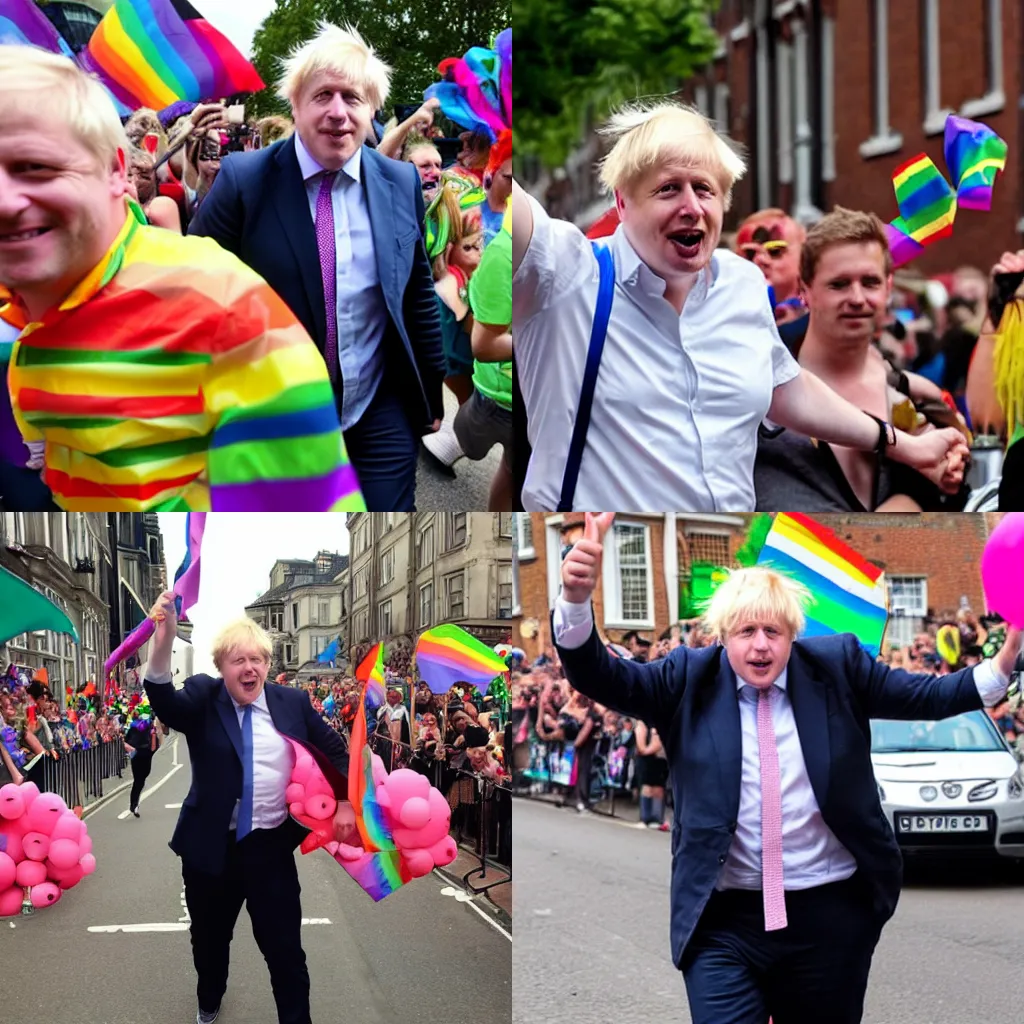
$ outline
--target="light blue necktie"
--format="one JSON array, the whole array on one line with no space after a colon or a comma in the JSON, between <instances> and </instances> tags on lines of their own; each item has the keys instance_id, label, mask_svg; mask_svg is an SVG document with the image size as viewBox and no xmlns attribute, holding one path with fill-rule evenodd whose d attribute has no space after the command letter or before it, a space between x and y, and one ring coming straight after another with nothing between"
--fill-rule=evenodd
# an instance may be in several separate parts
<instances>
[{"instance_id":1,"label":"light blue necktie","mask_svg":"<svg viewBox=\"0 0 1024 1024\"><path fill-rule=\"evenodd\" d=\"M253 746L252 723L252 704L245 706L243 713L242 730L242 748L243 790L238 813L236 831L236 841L242 840L252 829L253 797Z\"/></svg>"}]
</instances>

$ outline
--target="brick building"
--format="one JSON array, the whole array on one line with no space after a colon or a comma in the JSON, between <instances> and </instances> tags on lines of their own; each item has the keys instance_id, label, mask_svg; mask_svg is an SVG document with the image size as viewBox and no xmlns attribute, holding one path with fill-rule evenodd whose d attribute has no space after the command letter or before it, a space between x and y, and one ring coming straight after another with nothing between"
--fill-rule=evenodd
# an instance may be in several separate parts
<instances>
[{"instance_id":1,"label":"brick building","mask_svg":"<svg viewBox=\"0 0 1024 1024\"><path fill-rule=\"evenodd\" d=\"M977 614L985 611L978 567L985 542L1000 514L927 514L913 515L826 514L813 517L886 572L891 606L888 640L902 646L922 627L925 617L955 612L964 600ZM661 635L678 616L681 584L689 578L691 564L697 560L730 565L746 531L749 515L709 516L682 514L655 514L617 517L613 544L607 543L602 579L595 594L595 614L603 635L617 642L627 630L635 629L651 638ZM517 513L518 597L521 611L517 641L531 660L550 643L548 612L558 591L561 550L580 536L582 515L576 514Z\"/></svg>"},{"instance_id":2,"label":"brick building","mask_svg":"<svg viewBox=\"0 0 1024 1024\"><path fill-rule=\"evenodd\" d=\"M929 248L914 264L926 274L951 269L964 260L987 269L1004 250L1018 250L1024 230L1024 144L1018 107L1024 59L1024 9L1016 0L724 0L713 20L721 42L705 73L681 84L679 95L711 116L748 150L749 170L736 189L727 228L757 208L780 205L808 224L836 205L871 210L888 221L898 214L890 178L894 168L923 151L944 171L943 130L947 113L955 112L987 123L1009 144L1007 170L997 184L991 213L961 212L954 227L955 244L947 240ZM610 203L598 194L593 166L601 151L592 137L553 179L537 175L534 192L548 199L551 210L587 228Z\"/></svg>"}]
</instances>

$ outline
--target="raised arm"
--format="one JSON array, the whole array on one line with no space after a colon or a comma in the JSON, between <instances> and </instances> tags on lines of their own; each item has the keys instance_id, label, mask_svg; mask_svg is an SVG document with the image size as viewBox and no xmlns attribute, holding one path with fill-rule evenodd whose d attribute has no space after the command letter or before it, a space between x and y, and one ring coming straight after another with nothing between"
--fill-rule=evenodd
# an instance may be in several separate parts
<instances>
[{"instance_id":1,"label":"raised arm","mask_svg":"<svg viewBox=\"0 0 1024 1024\"><path fill-rule=\"evenodd\" d=\"M156 622L143 686L157 719L184 734L196 723L199 713L199 708L195 686L189 686L190 679L182 690L176 689L172 683L171 666L172 649L177 627L177 617L173 590L161 594L149 614Z\"/></svg>"},{"instance_id":2,"label":"raised arm","mask_svg":"<svg viewBox=\"0 0 1024 1024\"><path fill-rule=\"evenodd\" d=\"M512 206L513 232L513 273L517 272L531 242L533 229L533 219L532 212L526 193L517 182L513 179Z\"/></svg>"}]
</instances>

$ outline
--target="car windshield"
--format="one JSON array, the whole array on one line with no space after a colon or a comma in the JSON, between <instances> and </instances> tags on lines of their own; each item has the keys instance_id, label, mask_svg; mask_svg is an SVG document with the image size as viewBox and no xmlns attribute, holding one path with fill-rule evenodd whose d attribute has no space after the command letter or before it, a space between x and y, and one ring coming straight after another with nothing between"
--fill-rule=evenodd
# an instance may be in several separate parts
<instances>
[{"instance_id":1,"label":"car windshield","mask_svg":"<svg viewBox=\"0 0 1024 1024\"><path fill-rule=\"evenodd\" d=\"M886 753L928 751L954 751L959 752L996 751L1005 749L996 729L985 711L973 711L938 721L871 720L872 753Z\"/></svg>"}]
</instances>

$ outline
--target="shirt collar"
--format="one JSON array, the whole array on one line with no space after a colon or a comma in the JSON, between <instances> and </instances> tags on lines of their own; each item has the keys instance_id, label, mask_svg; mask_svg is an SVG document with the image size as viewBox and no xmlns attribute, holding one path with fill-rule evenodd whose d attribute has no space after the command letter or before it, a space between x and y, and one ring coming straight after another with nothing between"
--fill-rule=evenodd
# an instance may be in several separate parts
<instances>
[{"instance_id":1,"label":"shirt collar","mask_svg":"<svg viewBox=\"0 0 1024 1024\"><path fill-rule=\"evenodd\" d=\"M787 683L788 667L785 667L773 684L785 692L787 689ZM744 686L754 686L744 680L736 673L737 691L742 691Z\"/></svg>"},{"instance_id":2,"label":"shirt collar","mask_svg":"<svg viewBox=\"0 0 1024 1024\"><path fill-rule=\"evenodd\" d=\"M620 280L626 286L639 286L645 294L657 297L663 297L666 290L666 282L652 271L636 252L625 233L624 226L620 224L614 233L610 242L618 267ZM686 302L701 303L718 277L718 269L717 253L713 253L708 267L698 277Z\"/></svg>"},{"instance_id":3,"label":"shirt collar","mask_svg":"<svg viewBox=\"0 0 1024 1024\"><path fill-rule=\"evenodd\" d=\"M266 688L264 687L257 699L251 702L253 706L257 707L269 714L269 710L266 699ZM246 705L242 705L236 702L229 692L228 696L237 712L243 710Z\"/></svg>"},{"instance_id":4,"label":"shirt collar","mask_svg":"<svg viewBox=\"0 0 1024 1024\"><path fill-rule=\"evenodd\" d=\"M300 135L295 133L295 147L301 173L304 181L323 173L326 169L309 153L302 140ZM362 147L359 147L352 156L340 170L358 184L361 180L361 161Z\"/></svg>"},{"instance_id":5,"label":"shirt collar","mask_svg":"<svg viewBox=\"0 0 1024 1024\"><path fill-rule=\"evenodd\" d=\"M70 311L88 302L111 281L124 264L127 249L137 229L147 223L142 208L130 197L126 202L126 214L125 221L110 247L98 263L71 291L58 308L60 312ZM13 326L23 329L28 325L29 320L27 312L16 300L9 290L0 285L0 317Z\"/></svg>"}]
</instances>

